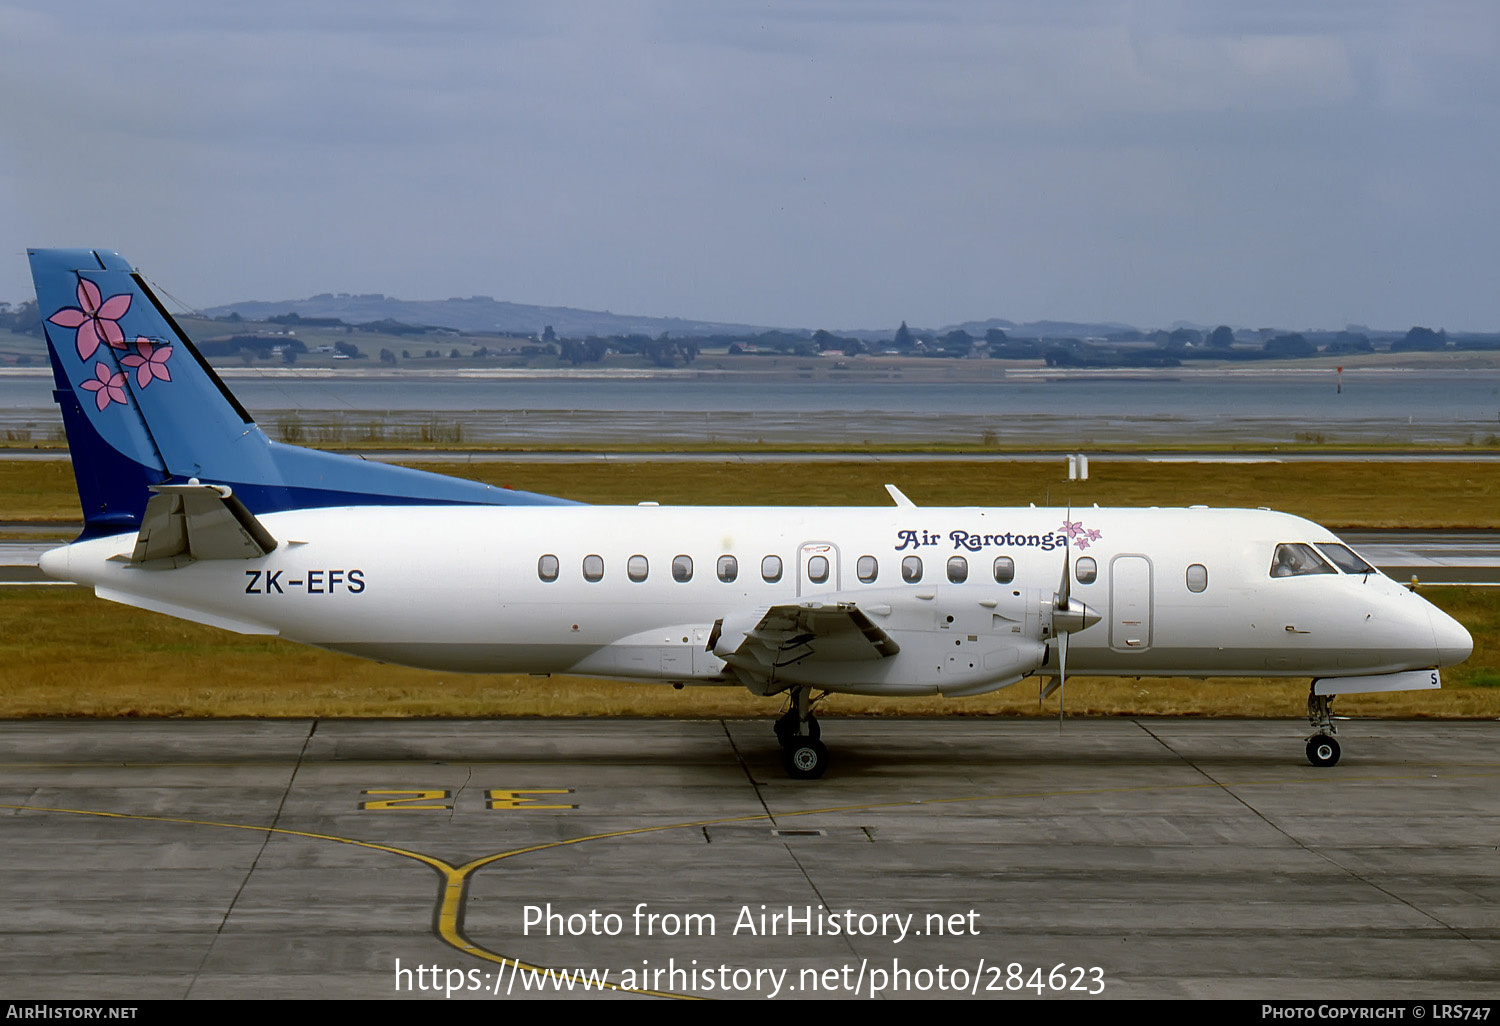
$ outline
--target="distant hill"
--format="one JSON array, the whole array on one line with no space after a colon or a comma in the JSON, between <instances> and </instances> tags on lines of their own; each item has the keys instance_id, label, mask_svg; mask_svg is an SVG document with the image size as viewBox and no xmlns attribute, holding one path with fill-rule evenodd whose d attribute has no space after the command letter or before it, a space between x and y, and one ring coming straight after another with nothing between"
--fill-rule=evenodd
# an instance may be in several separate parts
<instances>
[{"instance_id":1,"label":"distant hill","mask_svg":"<svg viewBox=\"0 0 1500 1026\"><path fill-rule=\"evenodd\" d=\"M977 338L982 338L990 328L1004 330L1010 337L1027 338L1107 337L1140 330L1134 326L1118 322L1097 322L1036 321L1020 323L1001 318L991 318L983 321L969 321L936 329L910 324L908 329L917 335L937 336L956 330L962 330ZM894 328L845 330L837 333L870 342L890 339L894 333Z\"/></svg>"},{"instance_id":2,"label":"distant hill","mask_svg":"<svg viewBox=\"0 0 1500 1026\"><path fill-rule=\"evenodd\" d=\"M351 324L389 320L415 325L442 327L470 333L495 333L539 336L548 324L560 338L641 334L655 337L665 332L674 337L716 335L750 336L774 329L806 334L824 325L773 328L769 326L618 314L574 308L529 305L476 296L435 301L404 300L379 294L326 293L299 300L237 302L201 311L211 318L237 313L249 321L295 313L302 317L337 318ZM1019 337L1098 337L1134 330L1133 326L1110 322L1093 324L1053 321L1021 323L996 318L947 326L935 332L913 325L911 330L933 334L960 328L979 338L991 327ZM835 331L839 334L874 341L889 341L897 328L891 327Z\"/></svg>"},{"instance_id":3,"label":"distant hill","mask_svg":"<svg viewBox=\"0 0 1500 1026\"><path fill-rule=\"evenodd\" d=\"M322 294L299 300L238 302L202 311L206 316L219 317L237 313L248 321L294 313L302 317L339 318L353 325L389 319L407 324L449 328L469 333L495 333L539 336L549 324L558 336L571 338L639 334L655 337L664 332L674 336L726 334L745 335L770 330L766 327L675 318L626 315L564 307L538 306L499 301L485 295L436 301L403 300L378 294Z\"/></svg>"},{"instance_id":4,"label":"distant hill","mask_svg":"<svg viewBox=\"0 0 1500 1026\"><path fill-rule=\"evenodd\" d=\"M990 327L999 328L1014 336L1041 338L1074 337L1107 337L1125 332L1138 331L1138 327L1118 322L1075 322L1046 320L1018 324L995 319L980 322L968 322L957 326L973 335L982 336Z\"/></svg>"}]
</instances>

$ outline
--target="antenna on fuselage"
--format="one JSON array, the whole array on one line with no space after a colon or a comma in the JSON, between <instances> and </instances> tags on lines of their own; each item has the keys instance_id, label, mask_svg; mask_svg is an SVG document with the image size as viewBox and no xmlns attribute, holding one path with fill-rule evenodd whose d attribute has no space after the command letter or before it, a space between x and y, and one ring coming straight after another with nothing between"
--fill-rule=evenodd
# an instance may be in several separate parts
<instances>
[{"instance_id":1,"label":"antenna on fuselage","mask_svg":"<svg viewBox=\"0 0 1500 1026\"><path fill-rule=\"evenodd\" d=\"M897 507L914 507L915 503L906 496L895 484L889 483L883 485Z\"/></svg>"}]
</instances>

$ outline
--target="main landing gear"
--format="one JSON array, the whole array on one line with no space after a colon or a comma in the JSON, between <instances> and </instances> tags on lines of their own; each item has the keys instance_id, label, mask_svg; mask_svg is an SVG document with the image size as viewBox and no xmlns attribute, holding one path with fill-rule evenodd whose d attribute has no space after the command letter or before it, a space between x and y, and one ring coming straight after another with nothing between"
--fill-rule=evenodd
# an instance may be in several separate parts
<instances>
[{"instance_id":1,"label":"main landing gear","mask_svg":"<svg viewBox=\"0 0 1500 1026\"><path fill-rule=\"evenodd\" d=\"M1316 732L1307 739L1306 755L1310 763L1317 767L1332 767L1340 760L1341 748L1334 736L1336 732L1331 711L1333 696L1315 694L1310 691L1308 702L1308 716L1310 724Z\"/></svg>"},{"instance_id":2,"label":"main landing gear","mask_svg":"<svg viewBox=\"0 0 1500 1026\"><path fill-rule=\"evenodd\" d=\"M829 758L827 749L820 741L820 728L817 720L811 713L812 703L809 687L792 687L790 691L790 709L775 721L773 729L782 749L783 768L792 779L817 779L825 773Z\"/></svg>"}]
</instances>

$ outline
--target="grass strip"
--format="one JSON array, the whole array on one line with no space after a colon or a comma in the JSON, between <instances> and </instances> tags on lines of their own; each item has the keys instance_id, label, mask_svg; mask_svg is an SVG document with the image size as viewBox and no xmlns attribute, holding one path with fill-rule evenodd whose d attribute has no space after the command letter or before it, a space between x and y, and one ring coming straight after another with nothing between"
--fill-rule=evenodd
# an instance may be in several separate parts
<instances>
[{"instance_id":1,"label":"grass strip","mask_svg":"<svg viewBox=\"0 0 1500 1026\"><path fill-rule=\"evenodd\" d=\"M1398 462L1270 463L1095 462L1088 482L1067 483L1064 462L911 461L743 462L728 458L713 462L576 463L572 464L486 462L418 463L420 469L594 503L632 504L646 500L670 504L754 505L889 505L883 484L894 482L919 505L995 506L1054 505L1268 507L1299 515L1334 528L1500 528L1500 462L1402 461ZM63 462L0 461L0 520L75 523L81 519L70 466Z\"/></svg>"}]
</instances>

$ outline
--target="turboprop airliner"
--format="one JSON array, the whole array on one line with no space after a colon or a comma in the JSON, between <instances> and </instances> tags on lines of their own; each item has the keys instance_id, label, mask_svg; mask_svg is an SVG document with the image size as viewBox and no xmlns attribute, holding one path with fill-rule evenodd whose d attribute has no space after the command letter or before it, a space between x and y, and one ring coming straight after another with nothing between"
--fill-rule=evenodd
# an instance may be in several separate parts
<instances>
[{"instance_id":1,"label":"turboprop airliner","mask_svg":"<svg viewBox=\"0 0 1500 1026\"><path fill-rule=\"evenodd\" d=\"M578 675L683 685L734 686L787 703L774 729L790 777L819 778L830 763L814 708L825 694L970 697L1038 677L1050 694L1072 673L1123 676L1309 678L1307 758L1328 767L1341 757L1331 710L1336 694L1440 687L1439 669L1467 659L1472 641L1462 625L1367 563L1329 531L1302 518L1266 510L1190 508L919 507L892 485L890 506L859 508L593 506L287 445L269 439L225 386L143 279L118 253L100 250L31 250L29 254L84 517L79 539L44 554L41 568L52 577L91 586L99 597L245 634L274 636L382 661L450 671Z\"/></svg>"}]
</instances>

